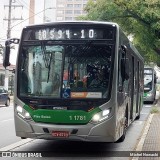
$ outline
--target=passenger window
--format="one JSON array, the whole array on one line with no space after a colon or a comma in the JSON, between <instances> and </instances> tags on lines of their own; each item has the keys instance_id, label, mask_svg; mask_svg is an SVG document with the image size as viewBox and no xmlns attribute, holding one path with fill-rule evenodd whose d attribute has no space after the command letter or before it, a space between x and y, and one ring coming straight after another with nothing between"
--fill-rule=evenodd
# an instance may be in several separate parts
<instances>
[{"instance_id":1,"label":"passenger window","mask_svg":"<svg viewBox=\"0 0 160 160\"><path fill-rule=\"evenodd\" d=\"M118 68L118 86L123 86L122 72L121 67L122 69L121 65L122 67L121 61L122 63L121 59L122 61L122 52L120 50L119 55L119 61L118 65L119 63Z\"/></svg>"},{"instance_id":2,"label":"passenger window","mask_svg":"<svg viewBox=\"0 0 160 160\"><path fill-rule=\"evenodd\" d=\"M124 90L123 89L123 84L125 80L126 76L125 74L126 62L126 54L121 48L119 51L119 61L118 65L119 63L118 68L118 86L120 91Z\"/></svg>"}]
</instances>

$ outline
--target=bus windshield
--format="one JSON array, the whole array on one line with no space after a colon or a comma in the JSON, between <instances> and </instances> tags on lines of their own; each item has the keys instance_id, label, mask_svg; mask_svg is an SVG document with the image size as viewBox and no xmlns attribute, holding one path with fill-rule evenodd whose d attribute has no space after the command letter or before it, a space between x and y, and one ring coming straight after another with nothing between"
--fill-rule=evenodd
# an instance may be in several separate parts
<instances>
[{"instance_id":1,"label":"bus windshield","mask_svg":"<svg viewBox=\"0 0 160 160\"><path fill-rule=\"evenodd\" d=\"M66 98L106 98L109 93L109 81L111 73L111 65L113 62L111 54L114 46L96 42L92 41L82 42L78 44L56 45L52 45L51 41L45 42L39 42L34 45L23 45L22 50L19 77L20 85L19 90L20 96L39 97Z\"/></svg>"},{"instance_id":2,"label":"bus windshield","mask_svg":"<svg viewBox=\"0 0 160 160\"><path fill-rule=\"evenodd\" d=\"M152 78L152 74L144 74L144 91L148 91L152 90L152 80L153 82Z\"/></svg>"}]
</instances>

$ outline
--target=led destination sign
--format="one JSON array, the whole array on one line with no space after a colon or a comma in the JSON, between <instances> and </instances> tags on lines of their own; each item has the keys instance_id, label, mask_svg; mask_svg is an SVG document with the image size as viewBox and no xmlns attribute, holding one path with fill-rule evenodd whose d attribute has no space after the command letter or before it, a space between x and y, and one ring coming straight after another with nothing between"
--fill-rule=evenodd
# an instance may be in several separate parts
<instances>
[{"instance_id":1,"label":"led destination sign","mask_svg":"<svg viewBox=\"0 0 160 160\"><path fill-rule=\"evenodd\" d=\"M113 28L109 27L110 28L84 28L80 27L68 28L69 27L65 28L50 28L46 27L46 28L35 29L31 30L31 29L25 31L25 40L61 40L84 39L105 39L112 40L113 38Z\"/></svg>"}]
</instances>

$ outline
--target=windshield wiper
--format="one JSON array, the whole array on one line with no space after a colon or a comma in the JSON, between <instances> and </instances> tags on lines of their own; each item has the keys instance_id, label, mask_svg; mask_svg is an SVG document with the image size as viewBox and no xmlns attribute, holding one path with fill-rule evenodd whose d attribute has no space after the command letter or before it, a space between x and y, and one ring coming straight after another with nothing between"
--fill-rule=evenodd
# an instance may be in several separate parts
<instances>
[{"instance_id":1,"label":"windshield wiper","mask_svg":"<svg viewBox=\"0 0 160 160\"><path fill-rule=\"evenodd\" d=\"M41 43L41 48L42 52L45 65L46 68L48 68L48 72L47 81L48 84L50 73L51 63L52 57L52 53L48 52L50 53L46 52L46 47L42 41Z\"/></svg>"},{"instance_id":2,"label":"windshield wiper","mask_svg":"<svg viewBox=\"0 0 160 160\"><path fill-rule=\"evenodd\" d=\"M93 42L93 40L88 40L87 42L86 40L84 44L83 42L83 44L79 46L80 45L76 46L72 45L70 46L71 48L71 52L69 52L69 56L68 63L69 63L68 68L68 72L70 76L68 76L69 78L69 83L73 83L72 82L74 78L73 75L74 74L70 72L73 72L73 65L75 62L76 60L77 62L77 57L76 57L73 55L79 56L79 54L83 54L89 50L91 46L91 45ZM75 48L72 52L72 48L75 47Z\"/></svg>"}]
</instances>

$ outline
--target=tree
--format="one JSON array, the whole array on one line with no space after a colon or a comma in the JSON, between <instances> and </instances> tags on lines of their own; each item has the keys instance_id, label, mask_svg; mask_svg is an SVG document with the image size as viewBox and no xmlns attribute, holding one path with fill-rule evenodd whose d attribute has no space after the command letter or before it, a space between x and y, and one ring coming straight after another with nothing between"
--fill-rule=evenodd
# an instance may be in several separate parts
<instances>
[{"instance_id":1,"label":"tree","mask_svg":"<svg viewBox=\"0 0 160 160\"><path fill-rule=\"evenodd\" d=\"M131 35L134 37L133 41L134 45L138 48L139 52L144 56L146 62L149 61L155 62L160 65L160 11L160 5L159 0L126 0L89 0L85 8L85 10L87 14L88 15L80 17L80 19L90 20L111 21L117 22L125 32L127 35Z\"/></svg>"}]
</instances>

